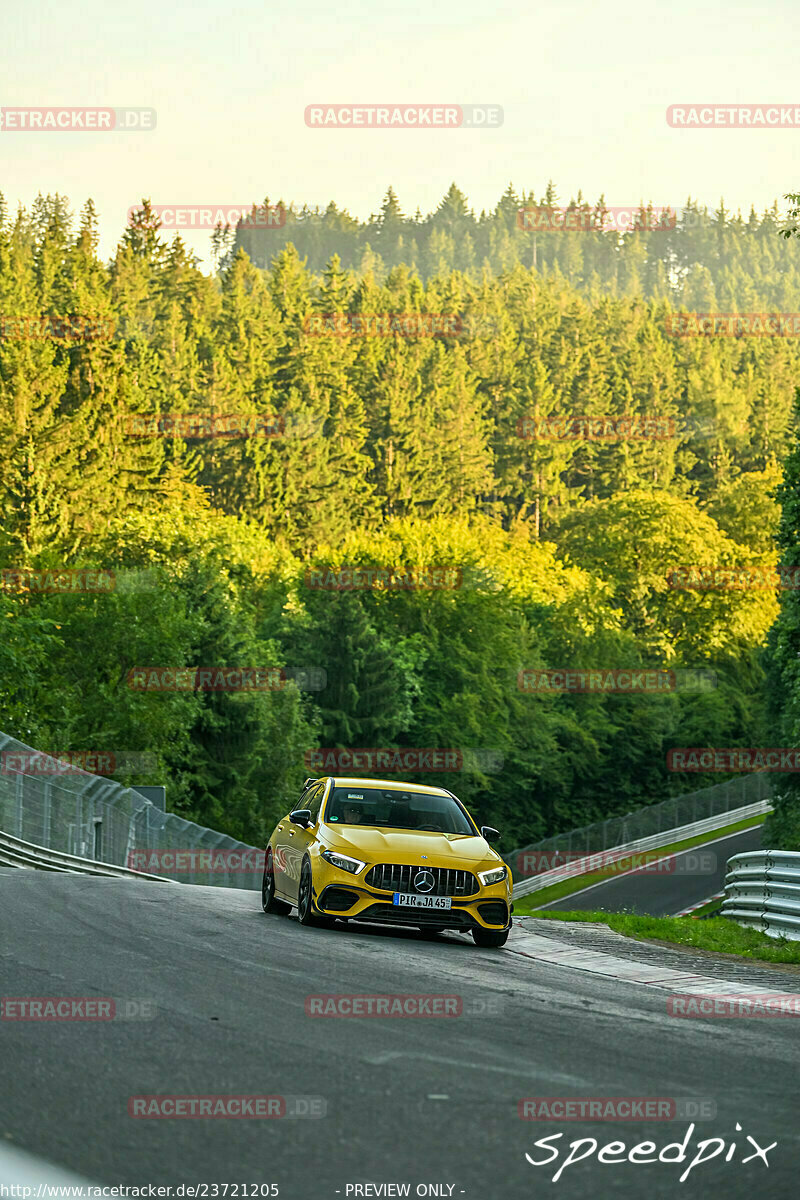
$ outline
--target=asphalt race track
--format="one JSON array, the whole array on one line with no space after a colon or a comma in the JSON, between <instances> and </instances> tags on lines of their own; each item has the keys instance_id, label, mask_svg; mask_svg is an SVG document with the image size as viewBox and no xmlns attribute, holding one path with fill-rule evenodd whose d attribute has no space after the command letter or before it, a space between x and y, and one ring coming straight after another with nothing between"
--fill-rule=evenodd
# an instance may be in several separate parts
<instances>
[{"instance_id":1,"label":"asphalt race track","mask_svg":"<svg viewBox=\"0 0 800 1200\"><path fill-rule=\"evenodd\" d=\"M624 875L614 876L587 889L546 905L547 909L564 911L593 910L608 912L630 912L643 915L671 916L724 890L724 883L727 860L735 854L761 849L761 825L669 857L669 870L659 869L655 863Z\"/></svg>"},{"instance_id":2,"label":"asphalt race track","mask_svg":"<svg viewBox=\"0 0 800 1200\"><path fill-rule=\"evenodd\" d=\"M104 1185L274 1183L282 1200L313 1200L382 1193L352 1188L384 1184L439 1185L439 1195L485 1200L527 1200L544 1195L567 1197L717 1196L732 1200L760 1194L778 1200L797 1195L800 1136L796 1115L800 1055L798 1019L680 1020L667 1015L664 992L566 967L543 965L508 951L480 951L458 934L431 940L400 931L303 929L294 918L265 917L253 892L17 871L0 876L0 992L3 997L109 997L147 1002L155 1011L144 1021L0 1021L0 1133L10 1144ZM690 1159L700 1138L738 1139L732 1162L720 1155L679 1184L680 1163L598 1163L596 1156L566 1168L557 1183L550 1182L574 1139L594 1136L600 1143L654 1141L658 1149L685 1136L689 1121L533 1122L518 1119L518 1100L531 1097L696 1097L717 1103L716 1118L698 1121ZM131 1095L237 1093L322 1098L327 1114L305 1119L134 1119L127 1114ZM464 1015L448 1018L313 1018L306 1015L305 998L322 993L458 995ZM800 973L730 965L716 955L706 973L800 991ZM553 1167L532 1167L524 1156L549 1157L534 1141L561 1131L563 1149ZM747 1134L769 1150L768 1164L741 1161L753 1152Z\"/></svg>"}]
</instances>

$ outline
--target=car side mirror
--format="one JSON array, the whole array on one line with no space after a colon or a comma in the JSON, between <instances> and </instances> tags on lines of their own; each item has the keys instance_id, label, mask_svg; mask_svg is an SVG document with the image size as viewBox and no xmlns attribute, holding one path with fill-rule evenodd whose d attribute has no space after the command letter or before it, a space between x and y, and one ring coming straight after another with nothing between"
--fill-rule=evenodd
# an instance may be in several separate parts
<instances>
[{"instance_id":1,"label":"car side mirror","mask_svg":"<svg viewBox=\"0 0 800 1200\"><path fill-rule=\"evenodd\" d=\"M289 815L290 822L304 828L308 828L311 824L311 810L307 809L300 809L292 811Z\"/></svg>"},{"instance_id":2,"label":"car side mirror","mask_svg":"<svg viewBox=\"0 0 800 1200\"><path fill-rule=\"evenodd\" d=\"M496 828L488 826L482 826L480 831L483 838L489 843L501 840L501 836L499 832Z\"/></svg>"}]
</instances>

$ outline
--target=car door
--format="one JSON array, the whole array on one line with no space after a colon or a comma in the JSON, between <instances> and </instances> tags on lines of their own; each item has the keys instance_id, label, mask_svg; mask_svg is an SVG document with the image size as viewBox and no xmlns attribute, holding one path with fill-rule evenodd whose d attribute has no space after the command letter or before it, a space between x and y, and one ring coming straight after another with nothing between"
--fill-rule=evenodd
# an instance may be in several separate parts
<instances>
[{"instance_id":1,"label":"car door","mask_svg":"<svg viewBox=\"0 0 800 1200\"><path fill-rule=\"evenodd\" d=\"M297 887L292 875L292 852L294 845L294 831L298 828L290 822L288 812L280 821L276 827L273 843L273 865L276 893L287 900L296 900ZM302 791L299 800L291 807L290 812L298 808L307 807L306 801L315 789L316 784L311 784Z\"/></svg>"},{"instance_id":2,"label":"car door","mask_svg":"<svg viewBox=\"0 0 800 1200\"><path fill-rule=\"evenodd\" d=\"M288 872L287 843L290 826L288 814L281 819L276 827L272 841L273 849L273 868L276 893L285 899L289 899L291 891Z\"/></svg>"},{"instance_id":3,"label":"car door","mask_svg":"<svg viewBox=\"0 0 800 1200\"><path fill-rule=\"evenodd\" d=\"M281 823L284 827L282 835L285 866L285 878L282 890L292 902L296 902L298 896L300 873L303 859L307 846L314 840L318 827L320 809L325 787L324 781L314 785L302 795L296 807L311 810L312 825L307 829L293 823L287 817Z\"/></svg>"}]
</instances>

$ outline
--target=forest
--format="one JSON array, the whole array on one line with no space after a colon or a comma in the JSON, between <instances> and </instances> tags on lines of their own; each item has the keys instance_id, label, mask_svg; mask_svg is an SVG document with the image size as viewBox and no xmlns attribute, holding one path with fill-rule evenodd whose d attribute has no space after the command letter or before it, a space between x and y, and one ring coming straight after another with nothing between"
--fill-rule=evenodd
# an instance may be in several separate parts
<instances>
[{"instance_id":1,"label":"forest","mask_svg":"<svg viewBox=\"0 0 800 1200\"><path fill-rule=\"evenodd\" d=\"M358 749L406 752L404 778L448 786L511 847L724 779L668 769L674 748L791 745L796 665L796 592L769 584L776 566L800 566L795 508L798 343L795 336L676 335L675 313L800 313L800 242L782 238L779 208L746 217L686 201L673 228L531 232L519 226L520 207L560 203L552 183L538 201L509 187L493 211L476 216L454 183L434 214L405 217L390 187L376 216L362 223L332 204L324 211L288 206L283 227L216 229L207 273L179 236L165 238L145 199L107 262L98 257L97 213L90 200L75 215L65 196L46 196L14 215L0 207L0 730L47 752L148 752L157 766L125 782L166 783L169 809L248 841L261 842L313 769ZM702 672L712 686L570 691L524 687L531 671ZM200 670L261 670L265 687L131 687L135 672ZM786 818L780 834L788 845L800 831ZM85 586L104 571L109 586Z\"/></svg>"}]
</instances>

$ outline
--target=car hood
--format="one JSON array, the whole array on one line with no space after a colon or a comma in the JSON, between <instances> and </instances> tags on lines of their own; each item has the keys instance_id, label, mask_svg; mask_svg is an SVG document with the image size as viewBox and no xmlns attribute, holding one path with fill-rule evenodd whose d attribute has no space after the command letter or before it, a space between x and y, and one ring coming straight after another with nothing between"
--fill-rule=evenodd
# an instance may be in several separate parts
<instances>
[{"instance_id":1,"label":"car hood","mask_svg":"<svg viewBox=\"0 0 800 1200\"><path fill-rule=\"evenodd\" d=\"M464 863L479 863L487 859L500 858L481 836L465 834L445 834L429 831L399 830L385 830L367 827L350 826L340 829L326 825L322 836L330 848L344 853L353 852L372 863L385 862L416 865L426 855L430 865L455 868Z\"/></svg>"}]
</instances>

